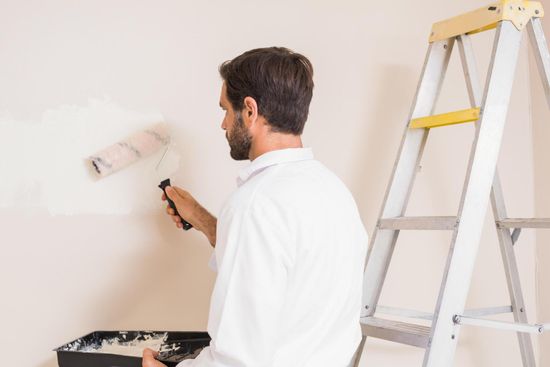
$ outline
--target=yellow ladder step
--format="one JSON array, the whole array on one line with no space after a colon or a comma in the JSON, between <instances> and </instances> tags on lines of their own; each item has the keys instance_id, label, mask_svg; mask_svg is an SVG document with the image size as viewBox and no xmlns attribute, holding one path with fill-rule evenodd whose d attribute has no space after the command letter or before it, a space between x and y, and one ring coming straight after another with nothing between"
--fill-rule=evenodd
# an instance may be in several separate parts
<instances>
[{"instance_id":1,"label":"yellow ladder step","mask_svg":"<svg viewBox=\"0 0 550 367\"><path fill-rule=\"evenodd\" d=\"M463 110L458 111L412 119L409 126L411 128L431 128L477 121L479 118L480 108L473 108L469 109Z\"/></svg>"}]
</instances>

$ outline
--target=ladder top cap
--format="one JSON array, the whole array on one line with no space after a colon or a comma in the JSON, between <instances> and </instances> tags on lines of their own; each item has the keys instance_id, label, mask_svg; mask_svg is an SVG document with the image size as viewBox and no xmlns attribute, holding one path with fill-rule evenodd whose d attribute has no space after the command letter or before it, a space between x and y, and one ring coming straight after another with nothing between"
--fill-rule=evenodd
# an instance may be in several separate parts
<instances>
[{"instance_id":1,"label":"ladder top cap","mask_svg":"<svg viewBox=\"0 0 550 367\"><path fill-rule=\"evenodd\" d=\"M488 30L495 28L498 22L505 20L513 23L518 30L522 30L530 20L532 18L542 18L545 14L541 3L536 1L507 0L503 0L469 12L433 24L429 40L430 43L458 36L464 34L473 34Z\"/></svg>"}]
</instances>

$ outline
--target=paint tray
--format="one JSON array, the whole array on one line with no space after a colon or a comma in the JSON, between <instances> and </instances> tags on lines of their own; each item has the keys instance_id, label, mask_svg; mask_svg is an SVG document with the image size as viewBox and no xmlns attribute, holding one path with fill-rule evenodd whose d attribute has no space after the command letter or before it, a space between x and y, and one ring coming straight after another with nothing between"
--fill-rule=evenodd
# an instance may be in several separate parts
<instances>
[{"instance_id":1,"label":"paint tray","mask_svg":"<svg viewBox=\"0 0 550 367\"><path fill-rule=\"evenodd\" d=\"M94 351L106 343L116 343L117 348L126 346L135 350L136 342L162 338L163 342L161 352L157 358L160 361L170 367L174 367L180 362L185 359L195 358L203 348L209 345L210 338L207 332L139 331L95 331L53 350L57 353L58 367L142 367L142 356L129 356L122 353L100 352Z\"/></svg>"}]
</instances>

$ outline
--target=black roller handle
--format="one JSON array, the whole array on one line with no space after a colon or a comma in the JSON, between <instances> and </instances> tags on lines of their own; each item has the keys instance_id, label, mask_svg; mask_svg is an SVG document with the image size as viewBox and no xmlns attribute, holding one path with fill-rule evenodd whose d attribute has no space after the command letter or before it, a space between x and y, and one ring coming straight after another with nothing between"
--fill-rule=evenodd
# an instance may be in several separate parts
<instances>
[{"instance_id":1,"label":"black roller handle","mask_svg":"<svg viewBox=\"0 0 550 367\"><path fill-rule=\"evenodd\" d=\"M181 216L178 212L176 208L175 203L170 199L166 193L166 187L171 186L170 179L164 179L159 185L159 189L160 187L163 191L165 195L170 207L174 210L176 216L177 215L181 218L183 227L183 230L187 231L188 230L194 227L184 219Z\"/></svg>"}]
</instances>

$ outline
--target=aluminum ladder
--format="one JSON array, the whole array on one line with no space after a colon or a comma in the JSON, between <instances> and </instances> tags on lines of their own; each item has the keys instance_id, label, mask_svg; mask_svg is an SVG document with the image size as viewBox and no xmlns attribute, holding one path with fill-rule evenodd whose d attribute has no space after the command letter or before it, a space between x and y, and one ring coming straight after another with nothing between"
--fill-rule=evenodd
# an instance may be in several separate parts
<instances>
[{"instance_id":1,"label":"aluminum ladder","mask_svg":"<svg viewBox=\"0 0 550 367\"><path fill-rule=\"evenodd\" d=\"M413 104L376 227L371 238L364 275L363 306L361 314L363 337L353 365L358 367L366 357L364 345L367 337L379 338L425 349L423 367L443 367L452 365L461 325L476 325L516 331L524 367L535 367L535 361L530 333L541 333L550 328L550 324L528 324L513 246L522 228L550 228L550 218L526 219L508 218L496 168L523 30L527 28L549 105L550 101L550 58L540 19L544 15L542 6L539 2L506 0L433 24L427 54ZM405 215L408 200L430 129L468 122L475 122L475 138L471 148L468 168L457 215L441 217L410 217ZM430 314L381 306L378 302L398 236L401 230L452 230L452 238L434 314ZM511 306L472 310L464 310L487 207L491 200L511 301ZM455 41L458 45L469 96L471 108L446 114L432 115ZM492 29L497 29L484 92L480 90L470 35ZM431 326L427 326L384 319L379 314L391 314L431 320ZM513 313L514 323L486 319L481 317L506 312Z\"/></svg>"}]
</instances>

